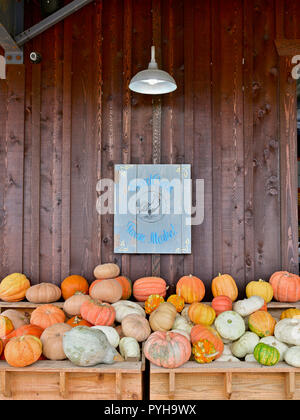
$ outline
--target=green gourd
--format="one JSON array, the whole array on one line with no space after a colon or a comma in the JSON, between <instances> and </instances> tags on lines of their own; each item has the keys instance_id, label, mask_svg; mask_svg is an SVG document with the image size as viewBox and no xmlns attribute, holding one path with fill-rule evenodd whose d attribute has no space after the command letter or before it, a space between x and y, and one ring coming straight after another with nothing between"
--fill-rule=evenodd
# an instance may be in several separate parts
<instances>
[{"instance_id":1,"label":"green gourd","mask_svg":"<svg viewBox=\"0 0 300 420\"><path fill-rule=\"evenodd\" d=\"M258 362L263 365L268 366L273 366L277 364L279 362L280 358L280 354L278 350L274 347L268 345L264 343L258 343L255 348L253 353L256 360Z\"/></svg>"}]
</instances>

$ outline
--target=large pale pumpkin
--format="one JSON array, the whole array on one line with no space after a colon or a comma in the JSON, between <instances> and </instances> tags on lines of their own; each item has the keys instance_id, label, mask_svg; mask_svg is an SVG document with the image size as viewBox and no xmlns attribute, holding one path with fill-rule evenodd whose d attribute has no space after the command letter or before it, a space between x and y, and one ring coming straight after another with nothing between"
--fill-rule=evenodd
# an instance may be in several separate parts
<instances>
[{"instance_id":1,"label":"large pale pumpkin","mask_svg":"<svg viewBox=\"0 0 300 420\"><path fill-rule=\"evenodd\" d=\"M113 263L104 263L106 264L101 264L95 267L94 271L94 275L96 279L110 279L118 277L120 273L120 269L118 265Z\"/></svg>"},{"instance_id":2,"label":"large pale pumpkin","mask_svg":"<svg viewBox=\"0 0 300 420\"><path fill-rule=\"evenodd\" d=\"M63 311L63 310L52 304L46 304L38 307L32 312L30 322L35 325L39 326L44 329L45 329L50 326L57 323L63 323L65 320L65 315Z\"/></svg>"},{"instance_id":3,"label":"large pale pumpkin","mask_svg":"<svg viewBox=\"0 0 300 420\"><path fill-rule=\"evenodd\" d=\"M182 297L186 303L190 304L194 302L201 302L205 295L205 288L204 284L201 279L197 277L190 274L189 276L184 276L179 279L176 286L176 294Z\"/></svg>"},{"instance_id":4,"label":"large pale pumpkin","mask_svg":"<svg viewBox=\"0 0 300 420\"><path fill-rule=\"evenodd\" d=\"M81 314L81 317L90 323L94 325L105 325L109 326L113 325L115 319L116 313L114 308L110 304L106 303L102 303L96 300L90 299L83 303L80 310Z\"/></svg>"},{"instance_id":5,"label":"large pale pumpkin","mask_svg":"<svg viewBox=\"0 0 300 420\"><path fill-rule=\"evenodd\" d=\"M30 287L30 282L24 274L18 273L13 273L2 280L0 284L0 299L4 301L11 302L15 302L23 300L25 297L27 289Z\"/></svg>"},{"instance_id":6,"label":"large pale pumpkin","mask_svg":"<svg viewBox=\"0 0 300 420\"><path fill-rule=\"evenodd\" d=\"M147 319L141 315L133 314L129 315L127 315L122 321L122 329L123 333L126 337L130 337L135 338L138 342L142 342L146 340L149 336L151 333L151 329L149 323Z\"/></svg>"},{"instance_id":7,"label":"large pale pumpkin","mask_svg":"<svg viewBox=\"0 0 300 420\"><path fill-rule=\"evenodd\" d=\"M228 296L231 300L233 302L237 299L238 295L238 289L235 281L232 276L231 276L227 274L222 274L218 273L220 274L212 280L212 282L211 287L213 296L216 297L222 295Z\"/></svg>"},{"instance_id":8,"label":"large pale pumpkin","mask_svg":"<svg viewBox=\"0 0 300 420\"><path fill-rule=\"evenodd\" d=\"M260 311L255 312L250 315L248 319L248 323L249 329L260 337L264 337L271 336L274 334L274 329L276 324L276 320L273 318L271 314L265 311Z\"/></svg>"},{"instance_id":9,"label":"large pale pumpkin","mask_svg":"<svg viewBox=\"0 0 300 420\"><path fill-rule=\"evenodd\" d=\"M4 350L4 354L5 358L8 364L14 367L25 367L30 365L36 362L40 357L42 353L42 344L39 338L29 335L24 335L26 336L15 337L10 340L7 344Z\"/></svg>"},{"instance_id":10,"label":"large pale pumpkin","mask_svg":"<svg viewBox=\"0 0 300 420\"><path fill-rule=\"evenodd\" d=\"M188 361L191 355L191 345L188 339L182 334L168 332L156 331L150 335L146 342L144 346L144 352L145 356L149 361L158 366L166 368L171 369L179 367Z\"/></svg>"},{"instance_id":11,"label":"large pale pumpkin","mask_svg":"<svg viewBox=\"0 0 300 420\"><path fill-rule=\"evenodd\" d=\"M100 300L104 302L110 303L114 303L120 300L122 297L123 290L121 284L115 279L105 279L95 284L91 290L90 288L90 296L94 299Z\"/></svg>"},{"instance_id":12,"label":"large pale pumpkin","mask_svg":"<svg viewBox=\"0 0 300 420\"><path fill-rule=\"evenodd\" d=\"M220 314L216 319L214 324L218 332L223 339L227 340L234 341L240 338L245 332L246 328L244 320L239 314L234 311L225 311Z\"/></svg>"},{"instance_id":13,"label":"large pale pumpkin","mask_svg":"<svg viewBox=\"0 0 300 420\"><path fill-rule=\"evenodd\" d=\"M75 294L70 297L64 302L63 309L68 316L76 316L80 315L80 309L82 305L85 301L89 300L91 298L87 295L80 292L76 292Z\"/></svg>"},{"instance_id":14,"label":"large pale pumpkin","mask_svg":"<svg viewBox=\"0 0 300 420\"><path fill-rule=\"evenodd\" d=\"M210 306L206 304L197 302L195 302L190 305L188 313L189 317L194 324L200 324L209 325L213 324L214 320L215 320L216 314L213 308Z\"/></svg>"},{"instance_id":15,"label":"large pale pumpkin","mask_svg":"<svg viewBox=\"0 0 300 420\"><path fill-rule=\"evenodd\" d=\"M154 295L158 294L164 298L166 295L167 286L165 280L159 277L145 277L139 279L134 282L133 287L133 294L134 298L138 301L144 302L150 295Z\"/></svg>"},{"instance_id":16,"label":"large pale pumpkin","mask_svg":"<svg viewBox=\"0 0 300 420\"><path fill-rule=\"evenodd\" d=\"M274 297L277 301L282 302L295 302L300 300L300 278L298 275L290 273L286 271L278 271L273 274L270 278L269 282L273 289Z\"/></svg>"},{"instance_id":17,"label":"large pale pumpkin","mask_svg":"<svg viewBox=\"0 0 300 420\"><path fill-rule=\"evenodd\" d=\"M72 327L66 323L57 323L45 329L42 334L40 338L43 346L43 354L47 359L52 360L62 360L67 359L63 349L63 337L66 332L72 329Z\"/></svg>"},{"instance_id":18,"label":"large pale pumpkin","mask_svg":"<svg viewBox=\"0 0 300 420\"><path fill-rule=\"evenodd\" d=\"M28 312L21 310L20 310L9 309L1 313L2 316L5 316L11 320L15 329L16 329L22 326L27 325L30 323L30 315Z\"/></svg>"},{"instance_id":19,"label":"large pale pumpkin","mask_svg":"<svg viewBox=\"0 0 300 420\"><path fill-rule=\"evenodd\" d=\"M200 363L207 363L213 360L217 359L223 354L224 348L224 344L220 336L217 331L213 328L209 326L199 324L194 326L191 330L191 341L193 345L196 345L193 352L196 360ZM209 356L207 355L205 349L213 350L212 351ZM195 352L197 354L195 357Z\"/></svg>"},{"instance_id":20,"label":"large pale pumpkin","mask_svg":"<svg viewBox=\"0 0 300 420\"><path fill-rule=\"evenodd\" d=\"M152 330L155 331L166 331L170 330L173 326L177 313L177 312L176 308L172 304L168 302L165 302L160 304L158 308L153 312L150 314L149 321Z\"/></svg>"},{"instance_id":21,"label":"large pale pumpkin","mask_svg":"<svg viewBox=\"0 0 300 420\"><path fill-rule=\"evenodd\" d=\"M126 300L122 300L112 304L112 306L115 310L116 314L115 318L117 322L121 323L124 317L130 314L138 314L144 316L142 317L146 317L146 315L145 311L140 304L130 301Z\"/></svg>"},{"instance_id":22,"label":"large pale pumpkin","mask_svg":"<svg viewBox=\"0 0 300 420\"><path fill-rule=\"evenodd\" d=\"M252 281L248 283L245 290L247 298L249 298L252 296L259 296L263 298L266 303L268 303L272 300L273 296L273 289L270 283L265 281L261 279L257 280L259 281Z\"/></svg>"},{"instance_id":23,"label":"large pale pumpkin","mask_svg":"<svg viewBox=\"0 0 300 420\"><path fill-rule=\"evenodd\" d=\"M64 300L66 300L77 292L81 292L85 294L87 294L89 289L89 285L86 279L83 277L79 275L72 275L67 277L62 281L61 286L62 296Z\"/></svg>"},{"instance_id":24,"label":"large pale pumpkin","mask_svg":"<svg viewBox=\"0 0 300 420\"><path fill-rule=\"evenodd\" d=\"M57 286L55 284L47 283L42 283L32 286L26 290L26 298L29 302L36 303L50 303L55 302L59 300L61 296L61 289Z\"/></svg>"}]
</instances>

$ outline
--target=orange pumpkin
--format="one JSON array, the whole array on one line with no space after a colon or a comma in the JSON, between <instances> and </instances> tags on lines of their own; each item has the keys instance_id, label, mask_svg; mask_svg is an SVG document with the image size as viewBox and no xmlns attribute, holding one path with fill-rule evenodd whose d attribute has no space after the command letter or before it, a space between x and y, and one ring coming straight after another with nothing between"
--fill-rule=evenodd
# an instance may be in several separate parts
<instances>
[{"instance_id":1,"label":"orange pumpkin","mask_svg":"<svg viewBox=\"0 0 300 420\"><path fill-rule=\"evenodd\" d=\"M77 326L86 326L91 327L92 325L92 324L82 318L78 316L74 316L68 320L67 323L68 324L73 328Z\"/></svg>"},{"instance_id":2,"label":"orange pumpkin","mask_svg":"<svg viewBox=\"0 0 300 420\"><path fill-rule=\"evenodd\" d=\"M15 337L10 340L7 344L4 351L5 359L10 366L17 367L25 367L30 365L34 363L39 359L42 354L42 344L40 339L34 336L28 335L24 335L26 336Z\"/></svg>"},{"instance_id":3,"label":"orange pumpkin","mask_svg":"<svg viewBox=\"0 0 300 420\"><path fill-rule=\"evenodd\" d=\"M180 313L183 309L185 305L185 302L183 297L175 294L168 296L167 302L172 303L175 307L178 313Z\"/></svg>"},{"instance_id":4,"label":"orange pumpkin","mask_svg":"<svg viewBox=\"0 0 300 420\"><path fill-rule=\"evenodd\" d=\"M8 317L1 315L0 316L0 338L2 338L7 335L11 333L14 329L13 323L12 322Z\"/></svg>"},{"instance_id":5,"label":"orange pumpkin","mask_svg":"<svg viewBox=\"0 0 300 420\"><path fill-rule=\"evenodd\" d=\"M30 287L30 282L24 274L18 273L13 273L2 280L0 284L0 299L7 302L15 302L23 300L25 297L27 289Z\"/></svg>"},{"instance_id":6,"label":"orange pumpkin","mask_svg":"<svg viewBox=\"0 0 300 420\"><path fill-rule=\"evenodd\" d=\"M156 309L157 309L160 304L164 302L164 298L161 296L156 294L154 295L150 295L145 302L145 310L146 314L150 314Z\"/></svg>"},{"instance_id":7,"label":"orange pumpkin","mask_svg":"<svg viewBox=\"0 0 300 420\"><path fill-rule=\"evenodd\" d=\"M214 309L217 316L221 313L227 311L231 311L232 309L232 300L227 296L226 296L221 295L214 298L213 297L212 304L212 308Z\"/></svg>"},{"instance_id":8,"label":"orange pumpkin","mask_svg":"<svg viewBox=\"0 0 300 420\"><path fill-rule=\"evenodd\" d=\"M201 279L197 277L190 274L189 276L185 276L181 277L177 283L176 288L176 294L184 298L185 303L189 304L202 301L205 295L205 288L204 284Z\"/></svg>"},{"instance_id":9,"label":"orange pumpkin","mask_svg":"<svg viewBox=\"0 0 300 420\"><path fill-rule=\"evenodd\" d=\"M28 324L20 327L14 330L9 334L3 337L3 341L4 347L5 347L7 343L11 338L18 337L26 335L30 335L35 336L39 339L42 333L43 333L44 329L38 326L32 324Z\"/></svg>"},{"instance_id":10,"label":"orange pumpkin","mask_svg":"<svg viewBox=\"0 0 300 420\"><path fill-rule=\"evenodd\" d=\"M98 326L96 325L110 326L114 324L116 314L114 309L111 305L107 303L103 303L92 299L90 299L83 303L80 310L82 318L87 321L93 325Z\"/></svg>"},{"instance_id":11,"label":"orange pumpkin","mask_svg":"<svg viewBox=\"0 0 300 420\"><path fill-rule=\"evenodd\" d=\"M77 292L81 292L85 294L87 294L89 289L89 285L86 279L83 277L79 275L72 275L66 278L65 278L61 284L62 297L66 300Z\"/></svg>"},{"instance_id":12,"label":"orange pumpkin","mask_svg":"<svg viewBox=\"0 0 300 420\"><path fill-rule=\"evenodd\" d=\"M215 310L210 306L206 304L197 302L193 302L189 308L188 313L190 320L195 324L199 324L210 325L214 322L216 315Z\"/></svg>"},{"instance_id":13,"label":"orange pumpkin","mask_svg":"<svg viewBox=\"0 0 300 420\"><path fill-rule=\"evenodd\" d=\"M103 280L95 284L91 290L90 293L91 298L94 299L99 300L110 303L114 303L120 300L122 296L123 288L122 290L122 285L115 279L103 279Z\"/></svg>"},{"instance_id":14,"label":"orange pumpkin","mask_svg":"<svg viewBox=\"0 0 300 420\"><path fill-rule=\"evenodd\" d=\"M158 294L164 298L166 295L167 286L165 280L159 277L145 277L139 279L134 282L133 287L133 295L137 301L144 302L151 295Z\"/></svg>"},{"instance_id":15,"label":"orange pumpkin","mask_svg":"<svg viewBox=\"0 0 300 420\"><path fill-rule=\"evenodd\" d=\"M278 271L273 274L270 278L269 282L273 289L274 297L277 301L282 302L295 302L300 300L300 278L298 275L290 273L286 271Z\"/></svg>"},{"instance_id":16,"label":"orange pumpkin","mask_svg":"<svg viewBox=\"0 0 300 420\"><path fill-rule=\"evenodd\" d=\"M226 296L230 298L233 303L237 298L238 296L238 289L234 279L230 275L226 274L222 274L218 273L220 274L212 280L211 289L212 289L212 293L214 297L221 296Z\"/></svg>"},{"instance_id":17,"label":"orange pumpkin","mask_svg":"<svg viewBox=\"0 0 300 420\"><path fill-rule=\"evenodd\" d=\"M132 293L132 284L131 280L127 277L123 276L116 277L116 279L121 285L122 287L122 295L121 299L123 300L127 300L131 297Z\"/></svg>"},{"instance_id":18,"label":"orange pumpkin","mask_svg":"<svg viewBox=\"0 0 300 420\"><path fill-rule=\"evenodd\" d=\"M65 320L65 313L61 309L56 306L52 304L46 304L38 307L32 312L30 320L30 323L39 326L44 329L45 329L50 326L57 323L63 323Z\"/></svg>"},{"instance_id":19,"label":"orange pumpkin","mask_svg":"<svg viewBox=\"0 0 300 420\"><path fill-rule=\"evenodd\" d=\"M95 285L105 279L97 279L95 280L90 284L89 289L89 295L91 295L91 292L93 288Z\"/></svg>"},{"instance_id":20,"label":"orange pumpkin","mask_svg":"<svg viewBox=\"0 0 300 420\"><path fill-rule=\"evenodd\" d=\"M249 316L248 321L248 325L250 330L255 333L260 337L262 337L273 336L276 323L276 320L272 317L270 313L263 311L260 310L253 313Z\"/></svg>"}]
</instances>

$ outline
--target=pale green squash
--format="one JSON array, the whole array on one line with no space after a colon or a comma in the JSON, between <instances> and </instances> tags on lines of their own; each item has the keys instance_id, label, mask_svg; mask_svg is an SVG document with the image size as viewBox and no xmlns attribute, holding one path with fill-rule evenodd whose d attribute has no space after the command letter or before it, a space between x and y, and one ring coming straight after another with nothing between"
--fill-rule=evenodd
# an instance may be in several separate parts
<instances>
[{"instance_id":1,"label":"pale green squash","mask_svg":"<svg viewBox=\"0 0 300 420\"><path fill-rule=\"evenodd\" d=\"M245 324L243 319L237 312L233 311L226 311L220 314L219 314L215 321L215 326L218 332L223 339L234 341L240 338L245 332Z\"/></svg>"},{"instance_id":2,"label":"pale green squash","mask_svg":"<svg viewBox=\"0 0 300 420\"><path fill-rule=\"evenodd\" d=\"M253 353L255 347L258 343L260 339L259 338L255 333L247 331L245 334L232 344L231 347L232 354L236 357L240 358L244 358L247 354L252 353Z\"/></svg>"}]
</instances>

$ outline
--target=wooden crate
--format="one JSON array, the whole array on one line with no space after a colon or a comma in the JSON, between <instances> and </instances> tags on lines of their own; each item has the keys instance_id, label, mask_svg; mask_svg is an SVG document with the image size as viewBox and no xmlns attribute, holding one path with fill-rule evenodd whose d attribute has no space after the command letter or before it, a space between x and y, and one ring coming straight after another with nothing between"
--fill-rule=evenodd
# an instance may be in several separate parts
<instances>
[{"instance_id":1,"label":"wooden crate","mask_svg":"<svg viewBox=\"0 0 300 420\"><path fill-rule=\"evenodd\" d=\"M10 366L4 361L0 361L0 400L117 400L143 400L143 378L145 367L145 360L143 357L140 362L119 362L112 365L105 365L103 364L92 367L85 368L76 366L68 361L40 361L32 365L25 368L14 368Z\"/></svg>"},{"instance_id":2,"label":"wooden crate","mask_svg":"<svg viewBox=\"0 0 300 420\"><path fill-rule=\"evenodd\" d=\"M41 304L31 303L27 301L15 302L5 302L0 300L0 314L6 310L8 309L21 310L30 313L39 306L41 306L45 304ZM61 309L63 309L64 303L63 301L57 301L59 302L50 303L60 308Z\"/></svg>"}]
</instances>

